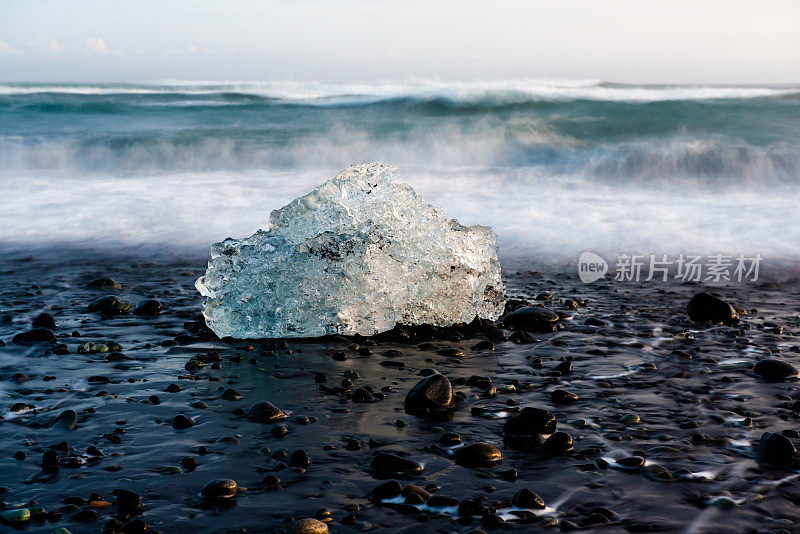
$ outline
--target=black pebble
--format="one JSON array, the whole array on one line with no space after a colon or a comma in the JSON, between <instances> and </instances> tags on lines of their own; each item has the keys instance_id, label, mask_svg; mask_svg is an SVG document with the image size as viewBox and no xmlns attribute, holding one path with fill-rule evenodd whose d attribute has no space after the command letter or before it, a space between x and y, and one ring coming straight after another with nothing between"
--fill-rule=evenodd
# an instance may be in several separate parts
<instances>
[{"instance_id":1,"label":"black pebble","mask_svg":"<svg viewBox=\"0 0 800 534\"><path fill-rule=\"evenodd\" d=\"M182 414L177 414L173 419L172 424L173 428L180 430L189 428L195 425L195 421L191 418L187 416Z\"/></svg>"},{"instance_id":2,"label":"black pebble","mask_svg":"<svg viewBox=\"0 0 800 534\"><path fill-rule=\"evenodd\" d=\"M719 298L705 292L701 292L692 297L687 306L687 313L692 321L697 322L734 323L739 322L739 317L736 311L730 304Z\"/></svg>"},{"instance_id":3,"label":"black pebble","mask_svg":"<svg viewBox=\"0 0 800 534\"><path fill-rule=\"evenodd\" d=\"M785 360L773 359L763 359L756 363L753 370L757 375L766 380L781 380L798 377L798 369L793 365Z\"/></svg>"},{"instance_id":4,"label":"black pebble","mask_svg":"<svg viewBox=\"0 0 800 534\"><path fill-rule=\"evenodd\" d=\"M36 317L33 321L32 326L35 328L43 328L53 330L57 327L54 318L49 313L43 312Z\"/></svg>"}]
</instances>

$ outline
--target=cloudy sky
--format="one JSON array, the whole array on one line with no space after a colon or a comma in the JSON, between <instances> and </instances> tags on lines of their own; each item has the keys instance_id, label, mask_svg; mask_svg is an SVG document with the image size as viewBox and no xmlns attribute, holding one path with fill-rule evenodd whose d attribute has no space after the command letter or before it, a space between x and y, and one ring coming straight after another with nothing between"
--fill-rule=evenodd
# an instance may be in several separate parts
<instances>
[{"instance_id":1,"label":"cloudy sky","mask_svg":"<svg viewBox=\"0 0 800 534\"><path fill-rule=\"evenodd\" d=\"M547 78L577 78L650 83L800 83L800 0L485 0L152 0L124 1L2 0L0 4L0 81L92 81L219 80L280 80L367 81L416 78L455 79Z\"/></svg>"}]
</instances>

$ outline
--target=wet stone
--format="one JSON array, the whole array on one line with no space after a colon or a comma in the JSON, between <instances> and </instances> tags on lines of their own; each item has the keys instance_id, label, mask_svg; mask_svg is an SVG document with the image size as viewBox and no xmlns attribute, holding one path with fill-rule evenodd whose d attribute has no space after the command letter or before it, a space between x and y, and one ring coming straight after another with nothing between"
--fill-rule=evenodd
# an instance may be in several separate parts
<instances>
[{"instance_id":1,"label":"wet stone","mask_svg":"<svg viewBox=\"0 0 800 534\"><path fill-rule=\"evenodd\" d=\"M210 481L205 484L200 493L205 497L213 499L224 498L230 498L236 495L238 486L235 480L218 478Z\"/></svg>"},{"instance_id":2,"label":"wet stone","mask_svg":"<svg viewBox=\"0 0 800 534\"><path fill-rule=\"evenodd\" d=\"M551 332L554 330L559 318L557 313L547 308L541 307L523 307L512 312L503 318L503 326L510 329L531 332Z\"/></svg>"},{"instance_id":3,"label":"wet stone","mask_svg":"<svg viewBox=\"0 0 800 534\"><path fill-rule=\"evenodd\" d=\"M545 502L539 495L528 489L524 488L516 493L511 502L517 507L529 509L545 509Z\"/></svg>"},{"instance_id":4,"label":"wet stone","mask_svg":"<svg viewBox=\"0 0 800 534\"><path fill-rule=\"evenodd\" d=\"M371 392L364 388L357 388L352 395L352 401L355 403L370 403L376 400Z\"/></svg>"},{"instance_id":5,"label":"wet stone","mask_svg":"<svg viewBox=\"0 0 800 534\"><path fill-rule=\"evenodd\" d=\"M793 365L785 360L775 359L764 359L757 362L753 369L758 376L765 380L776 381L798 377L798 369Z\"/></svg>"},{"instance_id":6,"label":"wet stone","mask_svg":"<svg viewBox=\"0 0 800 534\"><path fill-rule=\"evenodd\" d=\"M162 303L155 299L147 299L137 303L134 309L134 314L142 316L154 316L160 314L162 307Z\"/></svg>"},{"instance_id":7,"label":"wet stone","mask_svg":"<svg viewBox=\"0 0 800 534\"><path fill-rule=\"evenodd\" d=\"M56 324L53 316L48 313L44 312L41 313L33 320L32 325L35 328L43 328L51 330L56 330Z\"/></svg>"},{"instance_id":8,"label":"wet stone","mask_svg":"<svg viewBox=\"0 0 800 534\"><path fill-rule=\"evenodd\" d=\"M397 480L391 480L381 484L372 490L370 495L372 502L377 503L387 499L391 499L400 495L402 491L402 485Z\"/></svg>"},{"instance_id":9,"label":"wet stone","mask_svg":"<svg viewBox=\"0 0 800 534\"><path fill-rule=\"evenodd\" d=\"M554 403L560 405L566 405L575 403L580 398L577 394L561 389L557 389L551 392L551 398Z\"/></svg>"},{"instance_id":10,"label":"wet stone","mask_svg":"<svg viewBox=\"0 0 800 534\"><path fill-rule=\"evenodd\" d=\"M559 431L556 432L546 439L542 446L542 453L550 455L559 455L567 453L573 449L573 439L571 435L565 432Z\"/></svg>"},{"instance_id":11,"label":"wet stone","mask_svg":"<svg viewBox=\"0 0 800 534\"><path fill-rule=\"evenodd\" d=\"M122 286L112 279L110 278L104 277L93 280L88 283L86 287L92 289L120 289Z\"/></svg>"},{"instance_id":12,"label":"wet stone","mask_svg":"<svg viewBox=\"0 0 800 534\"><path fill-rule=\"evenodd\" d=\"M50 329L44 328L34 328L28 331L19 333L12 338L12 342L16 344L36 344L41 343L54 344L57 342L55 334Z\"/></svg>"},{"instance_id":13,"label":"wet stone","mask_svg":"<svg viewBox=\"0 0 800 534\"><path fill-rule=\"evenodd\" d=\"M786 467L790 466L794 463L797 451L789 438L783 435L770 432L766 432L761 436L757 450L757 455L760 461L780 467Z\"/></svg>"},{"instance_id":14,"label":"wet stone","mask_svg":"<svg viewBox=\"0 0 800 534\"><path fill-rule=\"evenodd\" d=\"M66 410L60 414L52 421L50 426L64 428L62 429L73 430L77 427L77 413L73 410Z\"/></svg>"},{"instance_id":15,"label":"wet stone","mask_svg":"<svg viewBox=\"0 0 800 534\"><path fill-rule=\"evenodd\" d=\"M247 417L251 422L266 423L273 423L287 418L286 414L275 405L268 401L262 401L253 405L247 413Z\"/></svg>"},{"instance_id":16,"label":"wet stone","mask_svg":"<svg viewBox=\"0 0 800 534\"><path fill-rule=\"evenodd\" d=\"M112 491L112 495L114 495L117 508L117 512L120 517L124 517L140 515L142 513L143 505L141 497L137 494L131 491L123 489L116 489Z\"/></svg>"},{"instance_id":17,"label":"wet stone","mask_svg":"<svg viewBox=\"0 0 800 534\"><path fill-rule=\"evenodd\" d=\"M645 464L645 459L639 456L628 456L630 457L625 457L618 460L616 462L618 465L626 468L642 468Z\"/></svg>"},{"instance_id":18,"label":"wet stone","mask_svg":"<svg viewBox=\"0 0 800 534\"><path fill-rule=\"evenodd\" d=\"M466 466L474 466L488 464L502 460L502 453L494 444L486 442L479 442L460 447L454 451L454 457L457 463Z\"/></svg>"},{"instance_id":19,"label":"wet stone","mask_svg":"<svg viewBox=\"0 0 800 534\"><path fill-rule=\"evenodd\" d=\"M88 311L92 312L96 311L108 315L121 315L126 314L130 311L131 303L123 300L117 296L113 295L106 295L95 300L90 303L87 308Z\"/></svg>"},{"instance_id":20,"label":"wet stone","mask_svg":"<svg viewBox=\"0 0 800 534\"><path fill-rule=\"evenodd\" d=\"M309 456L306 451L302 450L298 450L293 453L290 458L288 465L292 467L307 468L311 465L311 460Z\"/></svg>"},{"instance_id":21,"label":"wet stone","mask_svg":"<svg viewBox=\"0 0 800 534\"><path fill-rule=\"evenodd\" d=\"M423 468L421 464L415 461L392 454L384 453L379 453L372 461L370 467L375 478L386 478L397 475L414 475L422 472Z\"/></svg>"},{"instance_id":22,"label":"wet stone","mask_svg":"<svg viewBox=\"0 0 800 534\"><path fill-rule=\"evenodd\" d=\"M728 303L723 300L708 293L702 292L692 297L687 306L687 312L691 320L695 322L734 323L739 322L739 316L735 309Z\"/></svg>"},{"instance_id":23,"label":"wet stone","mask_svg":"<svg viewBox=\"0 0 800 534\"><path fill-rule=\"evenodd\" d=\"M513 416L506 421L503 428L504 437L511 446L524 448L538 446L544 443L545 438L544 436L552 434L556 428L556 420L554 415L550 412L542 409L531 407L524 407L518 415Z\"/></svg>"},{"instance_id":24,"label":"wet stone","mask_svg":"<svg viewBox=\"0 0 800 534\"><path fill-rule=\"evenodd\" d=\"M424 417L443 413L451 406L453 398L452 386L449 380L441 374L433 374L417 383L408 393L405 398L405 411L410 414Z\"/></svg>"},{"instance_id":25,"label":"wet stone","mask_svg":"<svg viewBox=\"0 0 800 534\"><path fill-rule=\"evenodd\" d=\"M328 527L326 523L314 518L304 518L295 523L292 529L292 534L328 534Z\"/></svg>"},{"instance_id":26,"label":"wet stone","mask_svg":"<svg viewBox=\"0 0 800 534\"><path fill-rule=\"evenodd\" d=\"M172 423L173 428L179 430L188 429L196 424L192 418L182 414L178 414L173 418Z\"/></svg>"}]
</instances>

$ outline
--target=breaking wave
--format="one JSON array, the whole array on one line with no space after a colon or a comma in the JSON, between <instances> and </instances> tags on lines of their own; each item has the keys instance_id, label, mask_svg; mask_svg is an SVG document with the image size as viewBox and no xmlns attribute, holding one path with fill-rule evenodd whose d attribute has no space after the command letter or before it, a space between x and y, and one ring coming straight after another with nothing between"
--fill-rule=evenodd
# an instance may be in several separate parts
<instances>
[{"instance_id":1,"label":"breaking wave","mask_svg":"<svg viewBox=\"0 0 800 534\"><path fill-rule=\"evenodd\" d=\"M195 246L233 234L251 233L265 222L268 212L354 162L384 160L399 166L403 178L464 223L490 223L498 230L504 249L571 254L582 249L604 250L623 246L658 252L670 247L703 250L771 251L785 256L800 253L800 227L797 223L796 199L800 184L800 86L634 86L595 81L506 81L461 83L339 84L236 82L163 82L147 84L0 84L0 181L8 208L0 220L0 243L23 243L48 240L90 243L169 243Z\"/></svg>"}]
</instances>

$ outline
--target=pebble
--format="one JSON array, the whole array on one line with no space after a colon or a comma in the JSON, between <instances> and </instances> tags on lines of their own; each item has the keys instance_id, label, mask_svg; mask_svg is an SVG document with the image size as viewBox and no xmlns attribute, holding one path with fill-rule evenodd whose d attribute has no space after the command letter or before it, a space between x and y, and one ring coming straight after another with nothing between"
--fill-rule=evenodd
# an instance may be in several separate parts
<instances>
[{"instance_id":1,"label":"pebble","mask_svg":"<svg viewBox=\"0 0 800 534\"><path fill-rule=\"evenodd\" d=\"M137 494L128 490L122 489L116 489L111 492L115 497L118 515L124 517L140 515L142 513L143 505L141 497Z\"/></svg>"},{"instance_id":2,"label":"pebble","mask_svg":"<svg viewBox=\"0 0 800 534\"><path fill-rule=\"evenodd\" d=\"M573 449L573 439L571 435L562 431L556 432L546 439L542 446L542 452L549 455L559 455L567 453Z\"/></svg>"},{"instance_id":3,"label":"pebble","mask_svg":"<svg viewBox=\"0 0 800 534\"><path fill-rule=\"evenodd\" d=\"M33 329L23 332L17 334L12 338L12 342L16 344L34 344L43 343L54 344L57 342L56 337L52 330L45 328L33 328Z\"/></svg>"},{"instance_id":4,"label":"pebble","mask_svg":"<svg viewBox=\"0 0 800 534\"><path fill-rule=\"evenodd\" d=\"M229 479L223 479L221 478L212 480L206 483L201 490L201 494L205 497L214 499L219 498L230 498L236 495L238 487L236 481Z\"/></svg>"},{"instance_id":5,"label":"pebble","mask_svg":"<svg viewBox=\"0 0 800 534\"><path fill-rule=\"evenodd\" d=\"M261 423L273 423L287 418L286 414L275 405L268 401L262 401L253 405L247 413L247 418L251 421Z\"/></svg>"},{"instance_id":6,"label":"pebble","mask_svg":"<svg viewBox=\"0 0 800 534\"><path fill-rule=\"evenodd\" d=\"M531 332L552 332L557 324L559 317L557 313L547 308L541 307L523 307L507 315L503 319L503 326L510 329Z\"/></svg>"},{"instance_id":7,"label":"pebble","mask_svg":"<svg viewBox=\"0 0 800 534\"><path fill-rule=\"evenodd\" d=\"M434 374L419 381L408 393L405 398L405 411L410 414L424 417L443 413L451 406L453 399L452 386L448 378L440 374Z\"/></svg>"},{"instance_id":8,"label":"pebble","mask_svg":"<svg viewBox=\"0 0 800 534\"><path fill-rule=\"evenodd\" d=\"M357 388L352 395L352 401L355 403L370 403L375 402L375 398L370 391L364 388Z\"/></svg>"},{"instance_id":9,"label":"pebble","mask_svg":"<svg viewBox=\"0 0 800 534\"><path fill-rule=\"evenodd\" d=\"M5 522L13 524L16 523L23 523L29 521L31 516L31 511L27 508L17 508L15 509L7 510L0 512L0 516Z\"/></svg>"},{"instance_id":10,"label":"pebble","mask_svg":"<svg viewBox=\"0 0 800 534\"><path fill-rule=\"evenodd\" d=\"M182 414L178 414L173 418L172 423L173 428L180 430L186 429L192 427L197 423L192 418Z\"/></svg>"},{"instance_id":11,"label":"pebble","mask_svg":"<svg viewBox=\"0 0 800 534\"><path fill-rule=\"evenodd\" d=\"M144 316L154 316L160 314L162 307L162 303L155 299L147 299L139 302L135 307L133 313L137 315Z\"/></svg>"},{"instance_id":12,"label":"pebble","mask_svg":"<svg viewBox=\"0 0 800 534\"><path fill-rule=\"evenodd\" d=\"M106 295L95 300L90 303L87 308L89 312L97 311L107 315L119 315L126 314L130 311L131 303L123 300L117 296L113 295Z\"/></svg>"},{"instance_id":13,"label":"pebble","mask_svg":"<svg viewBox=\"0 0 800 534\"><path fill-rule=\"evenodd\" d=\"M544 500L537 494L527 488L523 488L514 495L511 502L517 507L529 509L544 509L546 506Z\"/></svg>"},{"instance_id":14,"label":"pebble","mask_svg":"<svg viewBox=\"0 0 800 534\"><path fill-rule=\"evenodd\" d=\"M687 312L691 320L695 322L734 323L739 322L739 316L735 309L730 304L719 298L705 292L701 292L693 296L687 306Z\"/></svg>"},{"instance_id":15,"label":"pebble","mask_svg":"<svg viewBox=\"0 0 800 534\"><path fill-rule=\"evenodd\" d=\"M556 428L556 417L550 412L542 409L531 407L524 407L518 415L513 416L506 421L503 428L504 436L507 442L514 446L522 446L541 445L544 441L544 435L552 434Z\"/></svg>"},{"instance_id":16,"label":"pebble","mask_svg":"<svg viewBox=\"0 0 800 534\"><path fill-rule=\"evenodd\" d=\"M577 394L561 389L557 389L551 392L551 400L556 404L561 405L565 405L572 404L578 400L579 400L579 396Z\"/></svg>"},{"instance_id":17,"label":"pebble","mask_svg":"<svg viewBox=\"0 0 800 534\"><path fill-rule=\"evenodd\" d=\"M785 360L775 359L763 359L756 363L753 370L758 376L765 380L776 381L798 377L798 369L793 365Z\"/></svg>"},{"instance_id":18,"label":"pebble","mask_svg":"<svg viewBox=\"0 0 800 534\"><path fill-rule=\"evenodd\" d=\"M642 468L645 464L645 459L640 456L628 456L620 459L615 462L622 467L631 468Z\"/></svg>"},{"instance_id":19,"label":"pebble","mask_svg":"<svg viewBox=\"0 0 800 534\"><path fill-rule=\"evenodd\" d=\"M623 414L619 419L619 421L627 425L636 424L640 423L641 421L640 417L634 413Z\"/></svg>"},{"instance_id":20,"label":"pebble","mask_svg":"<svg viewBox=\"0 0 800 534\"><path fill-rule=\"evenodd\" d=\"M104 277L93 280L87 284L86 288L97 289L120 289L121 285L112 279L110 278Z\"/></svg>"},{"instance_id":21,"label":"pebble","mask_svg":"<svg viewBox=\"0 0 800 534\"><path fill-rule=\"evenodd\" d=\"M782 467L787 467L793 464L797 452L791 440L785 436L780 434L769 432L765 432L760 439L757 450L757 455L760 461Z\"/></svg>"},{"instance_id":22,"label":"pebble","mask_svg":"<svg viewBox=\"0 0 800 534\"><path fill-rule=\"evenodd\" d=\"M60 414L51 422L50 427L59 427L68 430L74 430L77 425L77 413L73 410L66 410Z\"/></svg>"},{"instance_id":23,"label":"pebble","mask_svg":"<svg viewBox=\"0 0 800 534\"><path fill-rule=\"evenodd\" d=\"M381 484L372 490L370 496L372 503L378 503L386 499L391 499L402 494L402 485L397 480L391 480Z\"/></svg>"},{"instance_id":24,"label":"pebble","mask_svg":"<svg viewBox=\"0 0 800 534\"><path fill-rule=\"evenodd\" d=\"M422 465L415 461L392 454L386 453L379 453L373 460L370 465L373 475L378 478L387 478L394 475L411 475L421 473L423 469Z\"/></svg>"},{"instance_id":25,"label":"pebble","mask_svg":"<svg viewBox=\"0 0 800 534\"><path fill-rule=\"evenodd\" d=\"M293 453L290 458L288 465L292 467L299 467L304 469L309 467L312 463L310 458L306 451L302 450L298 450Z\"/></svg>"},{"instance_id":26,"label":"pebble","mask_svg":"<svg viewBox=\"0 0 800 534\"><path fill-rule=\"evenodd\" d=\"M35 328L43 328L47 329L52 330L56 329L56 324L53 316L46 312L41 313L33 320L32 325Z\"/></svg>"},{"instance_id":27,"label":"pebble","mask_svg":"<svg viewBox=\"0 0 800 534\"><path fill-rule=\"evenodd\" d=\"M474 443L460 447L454 451L454 457L457 463L467 466L472 466L486 464L496 462L502 460L502 453L494 444L487 442Z\"/></svg>"},{"instance_id":28,"label":"pebble","mask_svg":"<svg viewBox=\"0 0 800 534\"><path fill-rule=\"evenodd\" d=\"M292 534L328 534L328 527L326 523L314 518L304 518L295 523L292 529Z\"/></svg>"}]
</instances>

